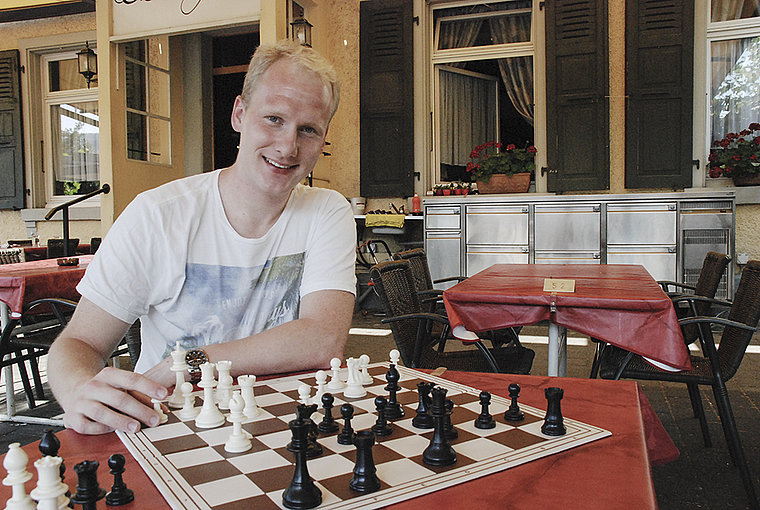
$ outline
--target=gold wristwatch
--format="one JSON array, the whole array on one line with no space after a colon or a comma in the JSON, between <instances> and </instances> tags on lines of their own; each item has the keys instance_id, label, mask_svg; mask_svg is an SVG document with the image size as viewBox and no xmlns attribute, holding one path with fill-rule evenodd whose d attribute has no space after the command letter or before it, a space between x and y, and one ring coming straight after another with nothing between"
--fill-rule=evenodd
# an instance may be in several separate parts
<instances>
[{"instance_id":1,"label":"gold wristwatch","mask_svg":"<svg viewBox=\"0 0 760 510\"><path fill-rule=\"evenodd\" d=\"M208 362L208 357L204 350L197 348L187 350L185 357L185 362L189 367L190 379L192 383L196 383L200 381L201 375L200 365Z\"/></svg>"}]
</instances>

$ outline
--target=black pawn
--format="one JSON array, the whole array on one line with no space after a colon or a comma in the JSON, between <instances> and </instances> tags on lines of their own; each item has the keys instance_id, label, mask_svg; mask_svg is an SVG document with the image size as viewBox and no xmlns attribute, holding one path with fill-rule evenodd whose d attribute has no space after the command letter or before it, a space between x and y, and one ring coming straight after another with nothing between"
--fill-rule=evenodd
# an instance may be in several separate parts
<instances>
[{"instance_id":1,"label":"black pawn","mask_svg":"<svg viewBox=\"0 0 760 510\"><path fill-rule=\"evenodd\" d=\"M406 415L400 404L397 400L397 393L400 388L398 383L400 379L400 375L394 364L391 364L389 369L386 374L386 380L388 383L384 390L389 391L389 395L385 412L385 418L389 420L397 420L402 418Z\"/></svg>"},{"instance_id":2,"label":"black pawn","mask_svg":"<svg viewBox=\"0 0 760 510\"><path fill-rule=\"evenodd\" d=\"M337 443L344 445L353 445L354 433L350 423L354 413L354 406L345 402L340 409L341 415L344 420L344 424L343 428L337 437Z\"/></svg>"},{"instance_id":3,"label":"black pawn","mask_svg":"<svg viewBox=\"0 0 760 510\"><path fill-rule=\"evenodd\" d=\"M416 416L412 419L412 424L415 428L426 429L430 429L434 427L432 416L430 414L431 399L430 398L430 392L433 387L433 383L425 382L424 381L417 384L419 399L419 403L416 412Z\"/></svg>"},{"instance_id":4,"label":"black pawn","mask_svg":"<svg viewBox=\"0 0 760 510\"><path fill-rule=\"evenodd\" d=\"M96 502L105 497L105 490L100 487L97 478L97 470L100 464L96 461L84 461L77 464L73 468L77 475L77 482L76 493L71 496L71 502L82 506L82 510L96 510Z\"/></svg>"},{"instance_id":5,"label":"black pawn","mask_svg":"<svg viewBox=\"0 0 760 510\"><path fill-rule=\"evenodd\" d=\"M383 396L377 396L374 400L378 416L375 425L374 424L371 429L378 437L387 436L392 434L392 425L386 421L387 399Z\"/></svg>"},{"instance_id":6,"label":"black pawn","mask_svg":"<svg viewBox=\"0 0 760 510\"><path fill-rule=\"evenodd\" d=\"M547 411L544 423L541 428L543 434L551 436L560 436L566 434L566 427L564 426L560 403L564 393L563 389L555 387L545 388L545 396L547 400Z\"/></svg>"},{"instance_id":7,"label":"black pawn","mask_svg":"<svg viewBox=\"0 0 760 510\"><path fill-rule=\"evenodd\" d=\"M114 482L110 490L106 495L105 499L108 506L118 506L128 504L134 500L134 494L132 490L127 487L123 480L122 474L124 473L126 460L124 456L118 453L109 456L108 464L110 471L114 478Z\"/></svg>"},{"instance_id":8,"label":"black pawn","mask_svg":"<svg viewBox=\"0 0 760 510\"><path fill-rule=\"evenodd\" d=\"M489 412L489 408L491 399L491 394L486 391L481 391L479 398L481 406L481 413L475 421L474 426L479 429L490 429L495 428L496 424L495 420Z\"/></svg>"},{"instance_id":9,"label":"black pawn","mask_svg":"<svg viewBox=\"0 0 760 510\"><path fill-rule=\"evenodd\" d=\"M334 403L334 396L330 393L324 393L321 398L322 405L325 411L324 416L318 427L319 431L325 434L333 433L339 430L339 425L335 420L332 414L332 411Z\"/></svg>"},{"instance_id":10,"label":"black pawn","mask_svg":"<svg viewBox=\"0 0 760 510\"><path fill-rule=\"evenodd\" d=\"M508 386L509 395L511 399L511 403L510 406L504 415L504 419L508 421L522 421L524 418L524 413L520 409L518 403L518 398L520 394L520 387L518 383L513 383Z\"/></svg>"},{"instance_id":11,"label":"black pawn","mask_svg":"<svg viewBox=\"0 0 760 510\"><path fill-rule=\"evenodd\" d=\"M447 389L439 387L432 390L432 400L431 411L434 421L434 429L430 444L423 452L423 463L434 466L447 466L453 464L457 461L457 455L446 437L445 430L445 421L447 412L446 407L446 398Z\"/></svg>"},{"instance_id":12,"label":"black pawn","mask_svg":"<svg viewBox=\"0 0 760 510\"><path fill-rule=\"evenodd\" d=\"M373 432L369 430L360 431L355 434L354 443L357 449L356 463L353 471L353 475L348 486L352 489L362 493L368 493L376 491L381 488L381 482L377 476L372 452L375 441L375 436Z\"/></svg>"},{"instance_id":13,"label":"black pawn","mask_svg":"<svg viewBox=\"0 0 760 510\"><path fill-rule=\"evenodd\" d=\"M282 498L283 505L290 509L308 509L316 507L322 503L322 495L320 490L314 483L307 470L307 453L309 446L309 431L312 424L298 417L290 421L288 425L292 433L292 440L287 449L295 455L295 465L294 474L290 484L283 493Z\"/></svg>"},{"instance_id":14,"label":"black pawn","mask_svg":"<svg viewBox=\"0 0 760 510\"><path fill-rule=\"evenodd\" d=\"M452 400L446 399L445 403L446 409L446 413L444 421L444 428L445 434L448 440L454 440L458 438L458 433L457 429L453 426L452 422L451 417L453 413L454 404Z\"/></svg>"}]
</instances>

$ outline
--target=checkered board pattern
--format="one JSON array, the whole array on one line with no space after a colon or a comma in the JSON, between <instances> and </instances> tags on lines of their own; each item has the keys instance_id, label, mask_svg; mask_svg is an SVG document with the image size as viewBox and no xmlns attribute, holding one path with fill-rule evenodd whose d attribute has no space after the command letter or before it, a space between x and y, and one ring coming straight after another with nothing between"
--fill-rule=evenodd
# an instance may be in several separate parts
<instances>
[{"instance_id":1,"label":"checkered board pattern","mask_svg":"<svg viewBox=\"0 0 760 510\"><path fill-rule=\"evenodd\" d=\"M611 432L564 417L567 435L556 437L544 436L540 430L546 412L520 403L525 419L517 424L504 421L503 416L511 401L493 394L489 410L498 423L495 429L479 430L472 425L480 413L479 390L399 366L401 377L398 399L405 411L405 417L394 422L392 436L378 437L373 450L373 457L382 486L378 492L361 494L349 488L356 455L355 447L337 444L337 433L317 438L325 453L307 462L308 472L322 491L323 501L319 509L374 509L432 492L550 455L608 436ZM216 429L199 429L192 420L183 422L172 412L167 423L135 434L118 433L120 437L174 510L198 509L217 510L282 508L282 494L291 481L294 471L293 454L285 449L292 436L286 423L295 418L299 384L317 385L314 374L256 381L255 397L261 412L257 418L244 422L243 427L252 437L253 448L245 453L231 454L223 449L231 430L230 422ZM423 463L421 455L430 442L432 430L415 429L411 423L418 405L417 383L424 380L448 389L447 396L455 405L451 419L460 435L451 443L459 458L453 466L431 467ZM335 391L333 415L342 427L339 407L349 401L356 408L351 427L356 431L368 429L377 421L374 399L377 395L387 396L385 376L388 367L386 363L370 365L369 371L375 382L365 387L369 393L362 399L350 399ZM202 392L197 392L196 405L200 408Z\"/></svg>"}]
</instances>

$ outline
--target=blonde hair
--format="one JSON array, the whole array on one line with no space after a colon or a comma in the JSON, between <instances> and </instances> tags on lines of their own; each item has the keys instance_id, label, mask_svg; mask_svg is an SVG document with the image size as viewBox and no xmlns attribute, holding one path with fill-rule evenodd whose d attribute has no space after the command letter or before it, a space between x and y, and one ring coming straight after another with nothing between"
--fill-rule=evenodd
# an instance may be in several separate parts
<instances>
[{"instance_id":1,"label":"blonde hair","mask_svg":"<svg viewBox=\"0 0 760 510\"><path fill-rule=\"evenodd\" d=\"M241 94L243 101L247 104L266 71L275 63L286 58L296 65L316 74L330 92L330 120L337 110L340 98L340 88L336 71L330 63L321 55L311 48L289 40L282 40L274 44L262 44L256 50L250 62Z\"/></svg>"}]
</instances>

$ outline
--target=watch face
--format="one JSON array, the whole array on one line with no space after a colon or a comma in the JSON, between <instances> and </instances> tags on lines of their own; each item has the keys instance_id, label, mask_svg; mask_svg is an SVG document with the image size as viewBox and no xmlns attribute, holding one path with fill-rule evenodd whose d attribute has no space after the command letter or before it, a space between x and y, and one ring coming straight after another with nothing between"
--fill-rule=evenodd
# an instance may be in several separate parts
<instances>
[{"instance_id":1,"label":"watch face","mask_svg":"<svg viewBox=\"0 0 760 510\"><path fill-rule=\"evenodd\" d=\"M199 349L193 349L186 352L185 362L190 366L196 368L207 361L207 357L204 351Z\"/></svg>"}]
</instances>

